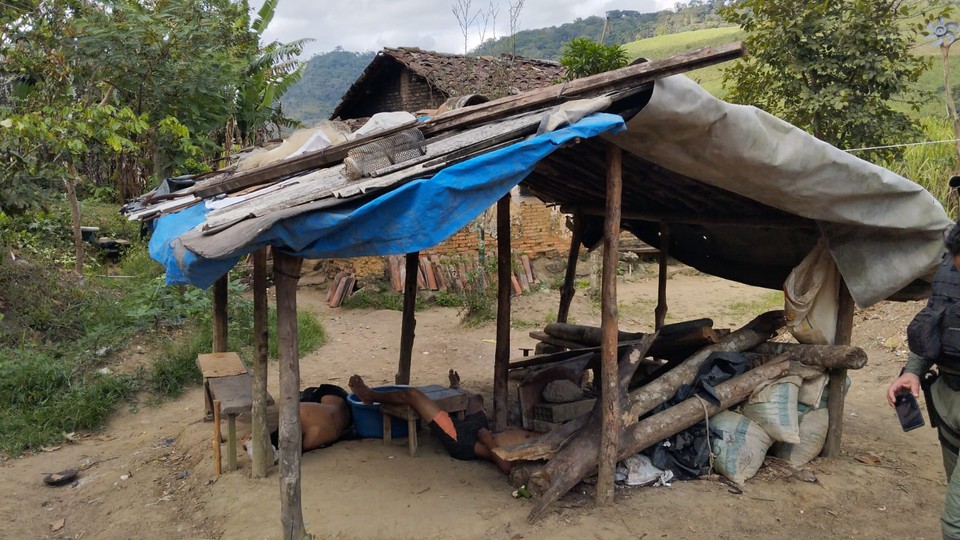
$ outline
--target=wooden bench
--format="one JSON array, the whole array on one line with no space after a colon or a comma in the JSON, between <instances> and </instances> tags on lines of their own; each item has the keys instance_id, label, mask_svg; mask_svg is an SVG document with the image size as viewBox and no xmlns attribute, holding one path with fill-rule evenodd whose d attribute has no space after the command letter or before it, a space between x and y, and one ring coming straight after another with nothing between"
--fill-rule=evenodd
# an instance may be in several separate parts
<instances>
[{"instance_id":1,"label":"wooden bench","mask_svg":"<svg viewBox=\"0 0 960 540\"><path fill-rule=\"evenodd\" d=\"M383 418L383 444L389 444L392 440L392 417L406 419L408 427L408 444L410 456L415 456L418 448L417 437L417 421L420 417L412 408L406 405L381 404L381 411ZM462 390L445 387L438 385L416 387L429 398L436 403L439 408L449 414L457 414L459 418L463 418L470 395Z\"/></svg>"},{"instance_id":2,"label":"wooden bench","mask_svg":"<svg viewBox=\"0 0 960 540\"><path fill-rule=\"evenodd\" d=\"M220 415L226 415L228 422L228 470L237 470L237 460L236 418L239 414L251 412L252 407L252 376L248 367L244 365L237 354L233 352L198 354L197 363L203 375L205 406L208 414L213 413L215 420L214 433L215 445L220 445L220 430L219 421ZM215 469L220 471L219 454L217 451ZM272 396L267 393L267 406L274 403ZM219 410L214 410L214 402L219 403Z\"/></svg>"}]
</instances>

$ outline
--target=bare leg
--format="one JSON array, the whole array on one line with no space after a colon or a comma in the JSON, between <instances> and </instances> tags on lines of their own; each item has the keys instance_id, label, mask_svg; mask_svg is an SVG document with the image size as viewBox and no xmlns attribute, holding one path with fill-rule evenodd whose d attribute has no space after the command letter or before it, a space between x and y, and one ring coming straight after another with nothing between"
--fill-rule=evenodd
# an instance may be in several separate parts
<instances>
[{"instance_id":1,"label":"bare leg","mask_svg":"<svg viewBox=\"0 0 960 540\"><path fill-rule=\"evenodd\" d=\"M487 428L482 428L478 433L478 441L475 445L474 452L480 458L494 463L500 470L504 474L509 475L512 468L512 462L504 460L495 454L491 449L496 448L497 444L491 432Z\"/></svg>"},{"instance_id":2,"label":"bare leg","mask_svg":"<svg viewBox=\"0 0 960 540\"><path fill-rule=\"evenodd\" d=\"M433 420L442 411L433 401L416 388L409 388L385 392L373 390L367 386L359 375L353 375L349 381L349 388L366 404L371 404L375 402L393 404L407 405L413 408L421 418L429 422Z\"/></svg>"}]
</instances>

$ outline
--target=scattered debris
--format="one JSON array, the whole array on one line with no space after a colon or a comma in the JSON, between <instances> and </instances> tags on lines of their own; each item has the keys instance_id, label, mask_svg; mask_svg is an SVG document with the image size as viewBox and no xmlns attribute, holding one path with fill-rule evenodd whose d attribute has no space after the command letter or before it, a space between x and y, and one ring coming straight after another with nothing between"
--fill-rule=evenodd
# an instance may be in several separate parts
<instances>
[{"instance_id":1,"label":"scattered debris","mask_svg":"<svg viewBox=\"0 0 960 540\"><path fill-rule=\"evenodd\" d=\"M60 519L52 523L51 524L51 530L54 532L60 531L65 525L65 518L60 518Z\"/></svg>"},{"instance_id":2,"label":"scattered debris","mask_svg":"<svg viewBox=\"0 0 960 540\"><path fill-rule=\"evenodd\" d=\"M873 454L861 454L853 457L857 461L868 465L877 466L881 464L881 460L880 457Z\"/></svg>"}]
</instances>

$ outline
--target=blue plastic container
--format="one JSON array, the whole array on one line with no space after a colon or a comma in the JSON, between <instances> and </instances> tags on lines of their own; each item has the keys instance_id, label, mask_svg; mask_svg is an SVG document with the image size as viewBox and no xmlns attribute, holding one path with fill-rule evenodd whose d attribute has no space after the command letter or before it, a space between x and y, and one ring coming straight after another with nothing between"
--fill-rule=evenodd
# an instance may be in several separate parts
<instances>
[{"instance_id":1,"label":"blue plastic container","mask_svg":"<svg viewBox=\"0 0 960 540\"><path fill-rule=\"evenodd\" d=\"M354 393L350 393L347 399L352 411L355 432L359 437L368 438L383 438L383 419L380 404L376 403L368 405L363 403ZM408 436L408 428L405 420L391 417L391 437L402 438ZM408 386L387 386L373 387L373 390L386 391L402 389Z\"/></svg>"}]
</instances>

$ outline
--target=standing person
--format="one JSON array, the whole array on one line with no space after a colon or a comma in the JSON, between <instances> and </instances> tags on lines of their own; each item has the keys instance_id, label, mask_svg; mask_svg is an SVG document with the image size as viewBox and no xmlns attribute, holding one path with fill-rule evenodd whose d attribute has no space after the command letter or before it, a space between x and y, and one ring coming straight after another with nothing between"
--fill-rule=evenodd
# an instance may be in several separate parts
<instances>
[{"instance_id":1,"label":"standing person","mask_svg":"<svg viewBox=\"0 0 960 540\"><path fill-rule=\"evenodd\" d=\"M933 280L931 296L926 307L918 313L908 329L908 338L911 351L902 373L887 389L887 402L893 407L897 394L909 392L918 397L923 387L932 425L937 428L948 485L941 521L942 534L945 539L960 539L960 468L956 467L960 450L960 222L951 228L944 241L947 253ZM929 370L934 364L937 368L936 374Z\"/></svg>"},{"instance_id":2,"label":"standing person","mask_svg":"<svg viewBox=\"0 0 960 540\"><path fill-rule=\"evenodd\" d=\"M431 431L440 439L450 456L462 460L484 459L493 463L505 474L509 474L513 463L502 459L491 451L496 447L513 445L540 435L518 429L511 429L495 434L488 429L488 420L484 411L482 396L475 394L469 398L465 418L461 420L452 418L417 388L410 387L399 390L379 391L369 388L359 375L353 375L349 381L349 387L365 404L380 403L407 405L413 408L422 419L428 420ZM456 371L450 370L451 388L459 388L460 379Z\"/></svg>"}]
</instances>

